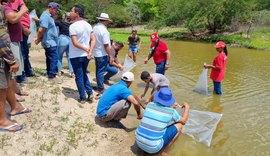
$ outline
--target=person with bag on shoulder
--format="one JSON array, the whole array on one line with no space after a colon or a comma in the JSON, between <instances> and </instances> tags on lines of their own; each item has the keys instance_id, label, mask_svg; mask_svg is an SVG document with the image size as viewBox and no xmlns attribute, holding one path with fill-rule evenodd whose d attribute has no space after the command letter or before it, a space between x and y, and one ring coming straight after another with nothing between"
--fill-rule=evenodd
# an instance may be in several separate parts
<instances>
[{"instance_id":1,"label":"person with bag on shoulder","mask_svg":"<svg viewBox=\"0 0 270 156\"><path fill-rule=\"evenodd\" d=\"M156 33L154 33L150 35L151 44L150 46L151 50L147 58L145 58L144 63L147 64L147 63L152 56L154 61L154 62L156 65L156 73L159 73L165 75L165 69L166 71L169 67L169 64L171 53L167 45L164 41L160 40L158 34Z\"/></svg>"}]
</instances>

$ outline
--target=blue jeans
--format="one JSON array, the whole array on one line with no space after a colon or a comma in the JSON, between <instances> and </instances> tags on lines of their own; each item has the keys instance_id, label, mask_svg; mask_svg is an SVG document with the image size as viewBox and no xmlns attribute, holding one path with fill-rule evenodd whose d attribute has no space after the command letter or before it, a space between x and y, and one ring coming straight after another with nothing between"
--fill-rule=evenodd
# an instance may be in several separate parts
<instances>
[{"instance_id":1,"label":"blue jeans","mask_svg":"<svg viewBox=\"0 0 270 156\"><path fill-rule=\"evenodd\" d=\"M113 66L108 63L107 68L106 69L107 73L104 77L105 82L107 80L108 80L113 76L118 73L118 71L117 67Z\"/></svg>"},{"instance_id":2,"label":"blue jeans","mask_svg":"<svg viewBox=\"0 0 270 156\"><path fill-rule=\"evenodd\" d=\"M217 82L213 81L214 87L214 91L217 95L221 95L222 94L221 83L222 82Z\"/></svg>"},{"instance_id":3,"label":"blue jeans","mask_svg":"<svg viewBox=\"0 0 270 156\"><path fill-rule=\"evenodd\" d=\"M55 78L55 77L57 73L57 63L58 59L57 46L53 46L55 47L45 48L43 49L45 49L46 63L46 67L48 78Z\"/></svg>"},{"instance_id":4,"label":"blue jeans","mask_svg":"<svg viewBox=\"0 0 270 156\"><path fill-rule=\"evenodd\" d=\"M27 42L28 40L28 36L27 36L23 34L23 40L24 41L20 42L21 50L23 58L24 64L24 70L21 76L17 76L17 78L16 78L18 83L19 83L26 80L26 76L30 75L34 74L33 73L30 61L29 60L29 47Z\"/></svg>"},{"instance_id":5,"label":"blue jeans","mask_svg":"<svg viewBox=\"0 0 270 156\"><path fill-rule=\"evenodd\" d=\"M156 73L159 73L165 75L165 68L166 60L163 61L158 64L156 64Z\"/></svg>"},{"instance_id":6,"label":"blue jeans","mask_svg":"<svg viewBox=\"0 0 270 156\"><path fill-rule=\"evenodd\" d=\"M81 100L85 100L86 99L86 95L85 93L89 94L87 95L92 95L92 88L89 80L87 74L87 68L89 63L89 59L88 61L87 57L78 57L76 58L71 58L70 60L73 67L75 76L75 80L80 97Z\"/></svg>"},{"instance_id":7,"label":"blue jeans","mask_svg":"<svg viewBox=\"0 0 270 156\"><path fill-rule=\"evenodd\" d=\"M58 61L57 65L58 71L61 71L62 69L62 61L64 52L66 52L66 56L68 64L69 71L72 72L73 72L73 70L69 57L69 47L70 37L65 35L61 35L59 36L58 45L58 50L57 48L58 54Z\"/></svg>"},{"instance_id":8,"label":"blue jeans","mask_svg":"<svg viewBox=\"0 0 270 156\"><path fill-rule=\"evenodd\" d=\"M102 91L104 88L104 74L106 70L108 63L109 63L108 56L105 56L101 57L95 57L96 72L96 76L98 91Z\"/></svg>"}]
</instances>

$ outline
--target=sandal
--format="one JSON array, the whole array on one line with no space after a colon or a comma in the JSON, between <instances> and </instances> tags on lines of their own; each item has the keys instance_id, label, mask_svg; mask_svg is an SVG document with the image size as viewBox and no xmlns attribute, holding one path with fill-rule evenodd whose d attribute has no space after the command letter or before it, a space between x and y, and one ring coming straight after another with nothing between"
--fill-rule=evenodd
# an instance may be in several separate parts
<instances>
[{"instance_id":1,"label":"sandal","mask_svg":"<svg viewBox=\"0 0 270 156\"><path fill-rule=\"evenodd\" d=\"M0 128L0 131L5 132L16 132L21 130L25 127L22 125L17 124L19 123L14 123L10 125L2 128ZM12 130L13 127L18 127L16 129Z\"/></svg>"}]
</instances>

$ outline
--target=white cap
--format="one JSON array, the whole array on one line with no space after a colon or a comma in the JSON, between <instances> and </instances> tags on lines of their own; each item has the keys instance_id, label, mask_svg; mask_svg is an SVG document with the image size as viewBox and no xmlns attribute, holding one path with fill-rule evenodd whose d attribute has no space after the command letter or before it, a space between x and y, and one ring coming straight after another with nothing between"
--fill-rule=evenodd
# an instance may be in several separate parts
<instances>
[{"instance_id":1,"label":"white cap","mask_svg":"<svg viewBox=\"0 0 270 156\"><path fill-rule=\"evenodd\" d=\"M104 13L101 13L99 18L98 16L97 19L101 20L105 20L110 21L112 20L110 19L108 14Z\"/></svg>"},{"instance_id":2,"label":"white cap","mask_svg":"<svg viewBox=\"0 0 270 156\"><path fill-rule=\"evenodd\" d=\"M122 80L130 82L130 81L134 81L134 74L131 72L127 72L123 73L121 80L122 78Z\"/></svg>"}]
</instances>

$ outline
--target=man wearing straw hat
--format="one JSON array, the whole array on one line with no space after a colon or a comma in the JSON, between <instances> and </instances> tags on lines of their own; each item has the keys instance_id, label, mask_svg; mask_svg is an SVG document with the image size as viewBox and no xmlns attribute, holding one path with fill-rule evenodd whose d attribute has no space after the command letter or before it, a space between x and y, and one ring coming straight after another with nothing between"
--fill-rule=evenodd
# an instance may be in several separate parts
<instances>
[{"instance_id":1,"label":"man wearing straw hat","mask_svg":"<svg viewBox=\"0 0 270 156\"><path fill-rule=\"evenodd\" d=\"M94 33L96 37L96 45L93 51L94 56L95 60L96 70L96 76L98 92L97 97L98 98L101 96L105 89L104 88L104 74L109 61L111 65L112 61L113 63L113 58L111 55L110 49L111 45L110 34L108 30L107 31L107 26L109 25L111 21L108 14L104 13L101 13L99 17L96 18L100 21L99 22L93 29Z\"/></svg>"}]
</instances>

